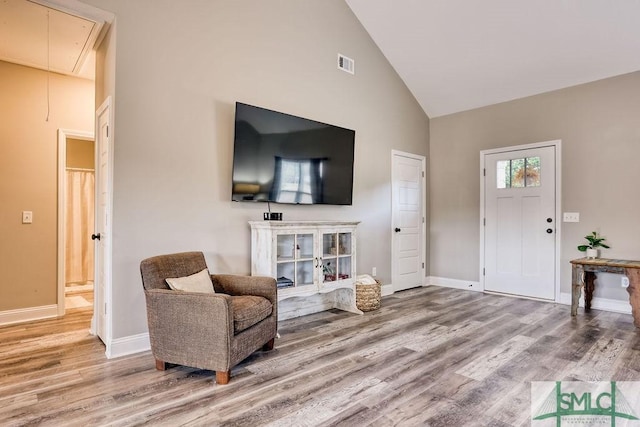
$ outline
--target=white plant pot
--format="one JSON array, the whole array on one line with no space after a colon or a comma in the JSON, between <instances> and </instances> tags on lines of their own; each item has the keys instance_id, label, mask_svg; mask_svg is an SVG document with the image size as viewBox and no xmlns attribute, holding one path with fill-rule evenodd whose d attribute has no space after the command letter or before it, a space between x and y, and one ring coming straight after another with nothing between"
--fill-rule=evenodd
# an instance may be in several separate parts
<instances>
[{"instance_id":1,"label":"white plant pot","mask_svg":"<svg viewBox=\"0 0 640 427\"><path fill-rule=\"evenodd\" d=\"M586 249L586 257L591 259L598 258L598 250L596 249L588 249L590 248Z\"/></svg>"}]
</instances>

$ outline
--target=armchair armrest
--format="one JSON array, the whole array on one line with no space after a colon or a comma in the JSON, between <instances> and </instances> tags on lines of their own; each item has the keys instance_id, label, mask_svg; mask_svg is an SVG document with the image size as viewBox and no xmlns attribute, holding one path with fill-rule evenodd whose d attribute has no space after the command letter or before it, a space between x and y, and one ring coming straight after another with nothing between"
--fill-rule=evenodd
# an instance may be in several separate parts
<instances>
[{"instance_id":1,"label":"armchair armrest","mask_svg":"<svg viewBox=\"0 0 640 427\"><path fill-rule=\"evenodd\" d=\"M213 274L211 277L214 285L218 285L224 289L228 294L237 296L242 295L253 295L265 297L270 300L275 307L277 304L277 287L275 278L260 276L249 276L222 274Z\"/></svg>"},{"instance_id":2,"label":"armchair armrest","mask_svg":"<svg viewBox=\"0 0 640 427\"><path fill-rule=\"evenodd\" d=\"M154 355L157 359L189 366L211 369L210 365L219 366L221 370L226 370L229 364L228 357L233 335L233 314L229 295L219 294L208 294L159 289L145 290L150 338ZM187 356L189 360L185 360L185 348L190 348Z\"/></svg>"}]
</instances>

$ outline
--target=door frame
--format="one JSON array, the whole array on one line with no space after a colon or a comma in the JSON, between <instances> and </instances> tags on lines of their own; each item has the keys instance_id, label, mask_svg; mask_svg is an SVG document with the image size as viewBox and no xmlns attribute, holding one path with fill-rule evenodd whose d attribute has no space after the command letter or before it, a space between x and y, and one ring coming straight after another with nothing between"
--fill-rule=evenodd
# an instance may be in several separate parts
<instances>
[{"instance_id":1,"label":"door frame","mask_svg":"<svg viewBox=\"0 0 640 427\"><path fill-rule=\"evenodd\" d=\"M89 141L95 141L94 133L90 132L60 128L58 131L58 195L57 218L57 315L62 317L65 313L65 240L66 236L65 225L66 183L66 147L68 138Z\"/></svg>"},{"instance_id":2,"label":"door frame","mask_svg":"<svg viewBox=\"0 0 640 427\"><path fill-rule=\"evenodd\" d=\"M554 273L555 301L556 303L560 302L560 266L562 217L561 212L561 188L562 166L561 155L561 140L552 140L542 142L484 150L480 151L480 167L479 171L480 191L480 213L479 218L480 240L480 258L479 269L480 287L481 291L485 292L485 277L484 273L485 265L485 227L484 223L485 215L485 161L487 155L547 147L554 147L555 157L555 214L556 218L555 229L555 269Z\"/></svg>"},{"instance_id":3,"label":"door frame","mask_svg":"<svg viewBox=\"0 0 640 427\"><path fill-rule=\"evenodd\" d=\"M396 292L394 282L397 277L397 254L395 253L396 243L396 234L394 231L395 225L397 220L394 207L394 188L395 164L394 160L396 156L401 156L410 158L421 161L422 176L421 183L422 190L421 198L422 230L422 251L421 255L423 267L421 268L422 280L421 286L425 286L427 282L426 273L426 268L427 262L426 258L427 250L427 238L426 209L427 193L426 178L427 174L426 163L426 156L395 150L391 150L391 224L390 228L391 240L391 285L392 293Z\"/></svg>"}]
</instances>

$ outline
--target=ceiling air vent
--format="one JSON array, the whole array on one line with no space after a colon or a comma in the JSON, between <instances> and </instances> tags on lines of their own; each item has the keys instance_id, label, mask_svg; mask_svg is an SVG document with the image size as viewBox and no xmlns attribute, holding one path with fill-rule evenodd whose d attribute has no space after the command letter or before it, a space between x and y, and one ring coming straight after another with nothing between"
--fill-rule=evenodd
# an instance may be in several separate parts
<instances>
[{"instance_id":1,"label":"ceiling air vent","mask_svg":"<svg viewBox=\"0 0 640 427\"><path fill-rule=\"evenodd\" d=\"M338 54L338 68L342 70L351 74L355 74L355 64L354 60L345 56L341 54Z\"/></svg>"}]
</instances>

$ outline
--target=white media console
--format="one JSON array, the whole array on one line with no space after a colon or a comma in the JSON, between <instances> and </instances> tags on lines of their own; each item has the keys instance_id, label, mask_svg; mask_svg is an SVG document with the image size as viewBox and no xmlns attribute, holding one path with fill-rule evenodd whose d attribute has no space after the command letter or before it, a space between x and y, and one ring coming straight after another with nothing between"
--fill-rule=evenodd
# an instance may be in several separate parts
<instances>
[{"instance_id":1,"label":"white media console","mask_svg":"<svg viewBox=\"0 0 640 427\"><path fill-rule=\"evenodd\" d=\"M283 310L280 320L329 308L335 308L355 313L363 314L356 306L355 289L356 265L356 227L359 222L349 221L250 221L251 231L251 274L275 277L278 283L278 302L287 300L288 310ZM319 309L314 309L312 305L318 306L316 295L326 294Z\"/></svg>"}]
</instances>

